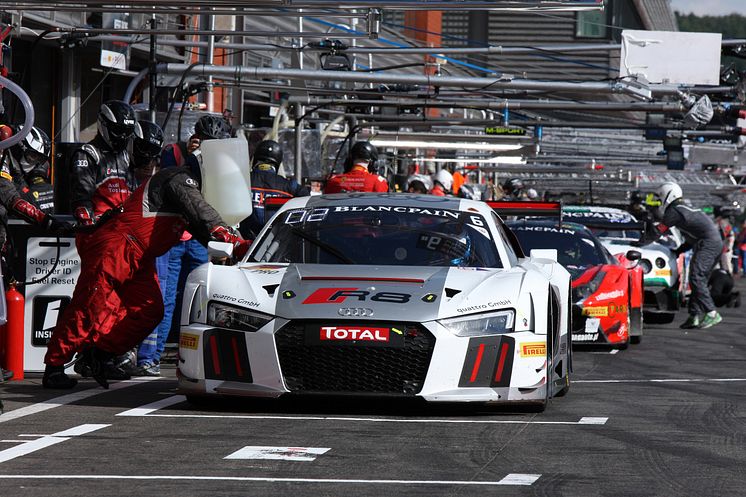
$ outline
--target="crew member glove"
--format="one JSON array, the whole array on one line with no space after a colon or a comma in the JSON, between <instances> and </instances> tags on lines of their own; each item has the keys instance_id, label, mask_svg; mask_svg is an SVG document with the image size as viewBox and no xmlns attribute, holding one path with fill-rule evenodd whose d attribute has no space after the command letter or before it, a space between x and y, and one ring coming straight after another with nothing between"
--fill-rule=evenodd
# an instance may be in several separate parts
<instances>
[{"instance_id":1,"label":"crew member glove","mask_svg":"<svg viewBox=\"0 0 746 497\"><path fill-rule=\"evenodd\" d=\"M43 228L47 231L57 236L68 236L72 233L74 228L73 224L68 222L57 219L53 215L46 214L42 223Z\"/></svg>"},{"instance_id":2,"label":"crew member glove","mask_svg":"<svg viewBox=\"0 0 746 497\"><path fill-rule=\"evenodd\" d=\"M217 241L231 243L233 246L233 254L236 259L241 259L247 252L252 242L248 240L244 240L232 229L223 225L218 225L211 230L210 234L212 239Z\"/></svg>"},{"instance_id":3,"label":"crew member glove","mask_svg":"<svg viewBox=\"0 0 746 497\"><path fill-rule=\"evenodd\" d=\"M94 225L95 221L91 212L89 209L83 206L78 206L74 211L74 217L76 218L78 226L90 226Z\"/></svg>"}]
</instances>

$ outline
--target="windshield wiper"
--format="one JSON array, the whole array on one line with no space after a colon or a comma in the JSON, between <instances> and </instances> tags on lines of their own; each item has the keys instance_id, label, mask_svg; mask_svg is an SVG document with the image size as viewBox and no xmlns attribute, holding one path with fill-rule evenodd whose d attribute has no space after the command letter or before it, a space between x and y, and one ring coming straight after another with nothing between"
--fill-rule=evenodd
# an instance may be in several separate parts
<instances>
[{"instance_id":1,"label":"windshield wiper","mask_svg":"<svg viewBox=\"0 0 746 497\"><path fill-rule=\"evenodd\" d=\"M290 231L300 237L339 259L341 261L346 264L355 264L355 262L349 258L343 253L334 247L316 238L296 227L291 227Z\"/></svg>"}]
</instances>

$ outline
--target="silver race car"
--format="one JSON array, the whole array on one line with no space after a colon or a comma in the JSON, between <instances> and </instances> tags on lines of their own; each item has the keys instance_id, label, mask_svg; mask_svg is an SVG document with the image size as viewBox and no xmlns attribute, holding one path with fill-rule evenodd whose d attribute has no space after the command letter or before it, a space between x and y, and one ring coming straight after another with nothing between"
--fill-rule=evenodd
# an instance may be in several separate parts
<instances>
[{"instance_id":1,"label":"silver race car","mask_svg":"<svg viewBox=\"0 0 746 497\"><path fill-rule=\"evenodd\" d=\"M557 262L554 250L535 251L526 258L512 233L485 203L463 199L407 194L337 194L292 199L282 206L256 239L244 260L232 266L207 263L190 274L184 293L178 367L179 389L193 402L203 402L209 395L275 397L287 394L341 394L416 397L442 402L518 403L543 411L549 398L566 394L570 384L571 354L569 327L570 274Z\"/></svg>"}]
</instances>

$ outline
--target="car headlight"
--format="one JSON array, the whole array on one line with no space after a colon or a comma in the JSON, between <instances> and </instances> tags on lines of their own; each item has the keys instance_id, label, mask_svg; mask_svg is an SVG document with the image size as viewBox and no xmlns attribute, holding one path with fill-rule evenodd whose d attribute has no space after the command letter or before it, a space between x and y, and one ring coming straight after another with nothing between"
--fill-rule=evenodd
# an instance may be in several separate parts
<instances>
[{"instance_id":1,"label":"car headlight","mask_svg":"<svg viewBox=\"0 0 746 497\"><path fill-rule=\"evenodd\" d=\"M514 330L515 311L511 309L500 311L440 320L439 323L458 336L463 337L504 334Z\"/></svg>"},{"instance_id":2,"label":"car headlight","mask_svg":"<svg viewBox=\"0 0 746 497\"><path fill-rule=\"evenodd\" d=\"M640 261L640 265L642 269L644 274L648 274L652 270L652 266L651 262L647 259L643 259Z\"/></svg>"},{"instance_id":3,"label":"car headlight","mask_svg":"<svg viewBox=\"0 0 746 497\"><path fill-rule=\"evenodd\" d=\"M211 326L242 331L256 331L273 319L271 316L246 310L241 308L211 301L208 305L207 318L206 325Z\"/></svg>"},{"instance_id":4,"label":"car headlight","mask_svg":"<svg viewBox=\"0 0 746 497\"><path fill-rule=\"evenodd\" d=\"M666 265L666 261L665 259L661 257L657 257L655 261L655 263L656 267L660 268L664 268Z\"/></svg>"},{"instance_id":5,"label":"car headlight","mask_svg":"<svg viewBox=\"0 0 746 497\"><path fill-rule=\"evenodd\" d=\"M605 272L601 270L598 270L591 280L586 283L573 288L572 293L573 302L585 301L587 299L598 290L605 276Z\"/></svg>"}]
</instances>

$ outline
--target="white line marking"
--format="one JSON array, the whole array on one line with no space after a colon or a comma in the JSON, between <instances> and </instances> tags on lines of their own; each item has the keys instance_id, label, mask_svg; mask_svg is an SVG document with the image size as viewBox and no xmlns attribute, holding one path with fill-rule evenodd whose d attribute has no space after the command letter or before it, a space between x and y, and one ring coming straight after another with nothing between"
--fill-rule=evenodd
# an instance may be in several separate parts
<instances>
[{"instance_id":1,"label":"white line marking","mask_svg":"<svg viewBox=\"0 0 746 497\"><path fill-rule=\"evenodd\" d=\"M186 397L183 395L174 395L137 408L135 408L116 414L116 416L130 416L135 417L144 416L163 408L186 401Z\"/></svg>"},{"instance_id":2,"label":"white line marking","mask_svg":"<svg viewBox=\"0 0 746 497\"><path fill-rule=\"evenodd\" d=\"M276 460L303 461L314 461L316 456L328 452L331 448L316 448L310 447L306 448L296 447L249 446L246 446L223 458L226 459L253 459Z\"/></svg>"},{"instance_id":3,"label":"white line marking","mask_svg":"<svg viewBox=\"0 0 746 497\"><path fill-rule=\"evenodd\" d=\"M571 383L662 383L685 382L746 382L746 378L685 378L681 379L673 378L666 378L664 379L609 379L587 380L577 380L573 379Z\"/></svg>"},{"instance_id":4,"label":"white line marking","mask_svg":"<svg viewBox=\"0 0 746 497\"><path fill-rule=\"evenodd\" d=\"M57 437L44 437L31 441L27 441L14 447L0 451L0 463L5 462L53 445L69 440L71 438Z\"/></svg>"},{"instance_id":5,"label":"white line marking","mask_svg":"<svg viewBox=\"0 0 746 497\"><path fill-rule=\"evenodd\" d=\"M23 443L28 442L25 440L0 440L0 443Z\"/></svg>"},{"instance_id":6,"label":"white line marking","mask_svg":"<svg viewBox=\"0 0 746 497\"><path fill-rule=\"evenodd\" d=\"M392 480L311 478L248 477L175 475L147 476L121 475L0 475L0 479L12 480L17 479L78 479L107 480L145 480L224 481L261 482L280 483L324 483L357 484L411 485L458 485L469 486L530 485L542 475L530 474L532 475L511 474L499 481L432 480Z\"/></svg>"},{"instance_id":7,"label":"white line marking","mask_svg":"<svg viewBox=\"0 0 746 497\"><path fill-rule=\"evenodd\" d=\"M110 424L86 424L75 427L30 441L26 441L16 446L0 451L0 463L6 462L13 459L68 440L72 437L81 435L110 426Z\"/></svg>"},{"instance_id":8,"label":"white line marking","mask_svg":"<svg viewBox=\"0 0 746 497\"><path fill-rule=\"evenodd\" d=\"M501 484L508 485L531 485L539 479L541 475L539 474L509 474L500 481Z\"/></svg>"},{"instance_id":9,"label":"white line marking","mask_svg":"<svg viewBox=\"0 0 746 497\"><path fill-rule=\"evenodd\" d=\"M137 380L131 380L112 383L109 390L107 390L96 387L53 398L43 402L31 405L10 411L0 415L0 423L39 413L51 409L76 402L97 395L110 391L118 390L140 384L147 381L159 380L163 377L144 377Z\"/></svg>"},{"instance_id":10,"label":"white line marking","mask_svg":"<svg viewBox=\"0 0 746 497\"><path fill-rule=\"evenodd\" d=\"M84 424L59 432L55 433L49 436L58 437L67 437L78 436L86 434L106 427L111 426L111 424Z\"/></svg>"},{"instance_id":11,"label":"white line marking","mask_svg":"<svg viewBox=\"0 0 746 497\"><path fill-rule=\"evenodd\" d=\"M619 349L613 349L608 353L612 355L619 353Z\"/></svg>"},{"instance_id":12,"label":"white line marking","mask_svg":"<svg viewBox=\"0 0 746 497\"><path fill-rule=\"evenodd\" d=\"M584 417L579 420L578 424L604 425L608 421L608 417Z\"/></svg>"}]
</instances>

